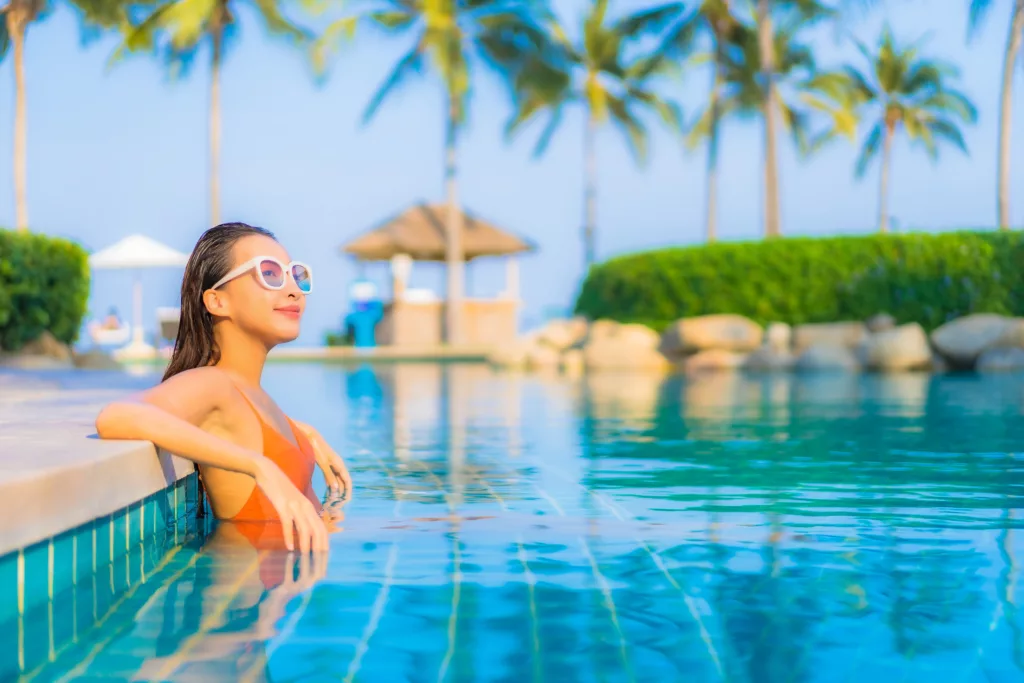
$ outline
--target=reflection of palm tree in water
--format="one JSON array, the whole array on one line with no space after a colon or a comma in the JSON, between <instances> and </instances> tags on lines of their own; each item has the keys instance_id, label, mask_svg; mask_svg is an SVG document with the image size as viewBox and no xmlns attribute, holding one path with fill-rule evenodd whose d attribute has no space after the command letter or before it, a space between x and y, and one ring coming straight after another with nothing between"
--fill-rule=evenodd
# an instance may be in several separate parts
<instances>
[{"instance_id":1,"label":"reflection of palm tree in water","mask_svg":"<svg viewBox=\"0 0 1024 683\"><path fill-rule=\"evenodd\" d=\"M1014 520L1014 510L1008 508L1004 514L1004 527L999 540L999 551L1003 561L1003 570L1000 574L997 589L1003 618L1011 632L1013 662L1020 671L1024 673L1024 635L1017 618L1018 614L1018 609L1015 602L1014 591L1018 572L1013 554L1012 539L1012 527Z\"/></svg>"}]
</instances>

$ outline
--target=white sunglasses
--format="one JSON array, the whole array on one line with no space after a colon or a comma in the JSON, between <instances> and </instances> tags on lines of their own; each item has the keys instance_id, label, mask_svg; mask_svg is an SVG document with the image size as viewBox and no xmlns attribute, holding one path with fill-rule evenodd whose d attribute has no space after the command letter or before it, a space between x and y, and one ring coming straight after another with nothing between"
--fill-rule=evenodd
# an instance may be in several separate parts
<instances>
[{"instance_id":1,"label":"white sunglasses","mask_svg":"<svg viewBox=\"0 0 1024 683\"><path fill-rule=\"evenodd\" d=\"M216 289L255 268L258 280L263 287L270 290L281 290L285 284L285 272L290 273L292 278L299 290L305 294L309 294L312 289L312 277L310 267L302 262L292 261L286 266L277 259L270 256L257 256L245 262L231 271L210 288Z\"/></svg>"}]
</instances>

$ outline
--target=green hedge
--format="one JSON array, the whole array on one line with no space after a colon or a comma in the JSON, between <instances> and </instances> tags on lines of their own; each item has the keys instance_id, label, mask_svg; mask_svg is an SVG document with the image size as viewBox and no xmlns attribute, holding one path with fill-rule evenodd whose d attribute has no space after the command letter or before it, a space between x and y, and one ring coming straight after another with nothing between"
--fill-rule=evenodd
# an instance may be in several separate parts
<instances>
[{"instance_id":1,"label":"green hedge","mask_svg":"<svg viewBox=\"0 0 1024 683\"><path fill-rule=\"evenodd\" d=\"M87 255L83 248L68 240L32 233L0 230L0 349L16 350L48 331L61 342L70 343L76 339L86 310L90 278Z\"/></svg>"},{"instance_id":2,"label":"green hedge","mask_svg":"<svg viewBox=\"0 0 1024 683\"><path fill-rule=\"evenodd\" d=\"M659 330L678 318L715 313L739 313L764 324L773 321L799 323L865 319L878 312L888 312L900 322L918 322L930 330L957 316L977 312L1024 315L1024 234L959 232L955 233L823 238L803 238L665 249L615 258L592 268L584 282L576 303L576 312L591 318L645 323Z\"/></svg>"}]
</instances>

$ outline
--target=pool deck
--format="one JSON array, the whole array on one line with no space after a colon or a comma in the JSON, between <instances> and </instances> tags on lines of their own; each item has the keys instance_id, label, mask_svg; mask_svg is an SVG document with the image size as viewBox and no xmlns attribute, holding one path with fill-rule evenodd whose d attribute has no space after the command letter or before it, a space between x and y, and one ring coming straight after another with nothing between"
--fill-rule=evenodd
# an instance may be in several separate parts
<instances>
[{"instance_id":1,"label":"pool deck","mask_svg":"<svg viewBox=\"0 0 1024 683\"><path fill-rule=\"evenodd\" d=\"M267 360L275 362L304 361L363 362L417 362L456 361L485 362L495 349L493 345L427 346L382 346L367 348L358 348L349 346L337 347L320 346L316 347L293 347L285 345L273 349ZM169 350L151 352L141 355L129 355L114 353L115 358L125 364L142 363L166 363L169 357Z\"/></svg>"},{"instance_id":2,"label":"pool deck","mask_svg":"<svg viewBox=\"0 0 1024 683\"><path fill-rule=\"evenodd\" d=\"M193 472L189 462L162 452L158 458L154 446L147 442L98 440L93 423L101 406L133 389L125 374L83 371L27 372L0 372L0 556L110 514L160 490Z\"/></svg>"}]
</instances>

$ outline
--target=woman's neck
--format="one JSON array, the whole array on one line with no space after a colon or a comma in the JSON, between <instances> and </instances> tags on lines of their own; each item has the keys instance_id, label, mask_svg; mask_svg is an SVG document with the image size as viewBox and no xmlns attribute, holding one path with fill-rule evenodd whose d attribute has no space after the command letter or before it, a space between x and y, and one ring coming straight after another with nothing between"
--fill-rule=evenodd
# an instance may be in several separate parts
<instances>
[{"instance_id":1,"label":"woman's neck","mask_svg":"<svg viewBox=\"0 0 1024 683\"><path fill-rule=\"evenodd\" d=\"M220 356L216 366L230 373L250 386L259 386L269 349L261 342L236 330L229 331L225 330L223 334L216 335Z\"/></svg>"}]
</instances>

